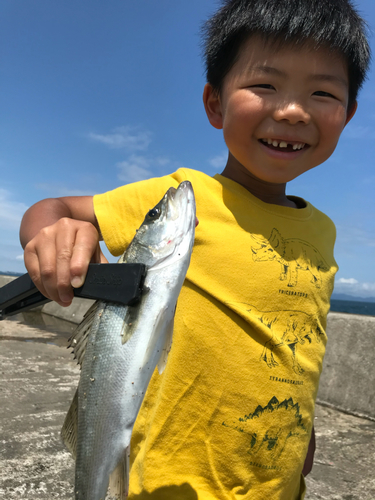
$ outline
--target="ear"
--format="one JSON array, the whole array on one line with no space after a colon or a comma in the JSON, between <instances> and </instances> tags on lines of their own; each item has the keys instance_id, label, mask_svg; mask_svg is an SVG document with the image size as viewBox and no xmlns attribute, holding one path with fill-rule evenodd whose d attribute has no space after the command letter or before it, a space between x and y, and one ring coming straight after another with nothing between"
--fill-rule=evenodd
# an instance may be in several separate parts
<instances>
[{"instance_id":1,"label":"ear","mask_svg":"<svg viewBox=\"0 0 375 500\"><path fill-rule=\"evenodd\" d=\"M223 127L222 107L221 104L220 95L213 88L211 84L207 83L204 88L203 97L203 101L205 109L208 119L212 126L218 129L222 129Z\"/></svg>"},{"instance_id":2,"label":"ear","mask_svg":"<svg viewBox=\"0 0 375 500\"><path fill-rule=\"evenodd\" d=\"M348 109L345 125L346 126L353 117L355 115L358 105L357 101L355 101L349 110Z\"/></svg>"}]
</instances>

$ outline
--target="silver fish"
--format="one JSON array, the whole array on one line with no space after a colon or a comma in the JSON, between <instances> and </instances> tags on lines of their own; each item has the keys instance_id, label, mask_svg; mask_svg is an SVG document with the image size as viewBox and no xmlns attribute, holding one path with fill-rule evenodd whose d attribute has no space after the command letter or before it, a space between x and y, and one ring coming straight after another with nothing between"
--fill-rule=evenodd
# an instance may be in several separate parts
<instances>
[{"instance_id":1,"label":"silver fish","mask_svg":"<svg viewBox=\"0 0 375 500\"><path fill-rule=\"evenodd\" d=\"M77 394L67 415L62 432L63 441L76 457L75 500L105 500L110 481L111 496L122 499L127 497L129 468L128 459L132 430L151 377L157 364L159 373L163 371L171 344L176 303L187 272L193 247L196 221L194 193L190 182L186 181L179 185L178 189L170 188L159 203L148 214L125 253L119 259L118 263L145 263L147 271L144 286L144 292L139 303L134 306L124 306L97 301L88 312L71 340L71 344L82 368Z\"/></svg>"}]
</instances>

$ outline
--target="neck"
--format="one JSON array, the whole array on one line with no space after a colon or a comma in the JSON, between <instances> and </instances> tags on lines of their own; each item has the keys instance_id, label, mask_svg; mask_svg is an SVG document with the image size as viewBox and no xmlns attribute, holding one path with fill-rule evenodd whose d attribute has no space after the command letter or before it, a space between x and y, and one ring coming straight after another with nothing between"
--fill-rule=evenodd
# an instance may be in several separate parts
<instances>
[{"instance_id":1,"label":"neck","mask_svg":"<svg viewBox=\"0 0 375 500\"><path fill-rule=\"evenodd\" d=\"M262 180L252 175L250 172L237 162L236 168L231 167L231 162L228 161L227 165L221 175L234 181L241 185L257 198L266 203L289 207L294 208L298 208L296 203L286 197L286 183L270 183Z\"/></svg>"}]
</instances>

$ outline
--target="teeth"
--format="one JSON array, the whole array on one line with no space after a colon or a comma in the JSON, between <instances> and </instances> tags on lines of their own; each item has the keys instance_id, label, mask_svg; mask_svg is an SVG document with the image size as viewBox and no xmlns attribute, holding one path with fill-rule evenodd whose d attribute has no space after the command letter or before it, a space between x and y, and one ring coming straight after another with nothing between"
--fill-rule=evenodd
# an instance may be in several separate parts
<instances>
[{"instance_id":1,"label":"teeth","mask_svg":"<svg viewBox=\"0 0 375 500\"><path fill-rule=\"evenodd\" d=\"M275 147L283 148L287 148L288 147L288 143L285 141L279 141L268 138L269 139L262 139L262 142L267 143L269 144L267 145L272 145ZM293 148L294 151L303 149L304 148L306 144L304 143L298 143L300 144L295 144L294 143ZM290 144L291 145L292 147L292 144Z\"/></svg>"}]
</instances>

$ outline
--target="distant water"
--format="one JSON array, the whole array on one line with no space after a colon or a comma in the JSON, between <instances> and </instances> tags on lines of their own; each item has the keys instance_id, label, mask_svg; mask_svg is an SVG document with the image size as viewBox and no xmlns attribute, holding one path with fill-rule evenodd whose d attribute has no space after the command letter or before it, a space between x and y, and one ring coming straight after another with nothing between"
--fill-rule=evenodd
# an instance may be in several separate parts
<instances>
[{"instance_id":1,"label":"distant water","mask_svg":"<svg viewBox=\"0 0 375 500\"><path fill-rule=\"evenodd\" d=\"M375 302L368 302L352 301L331 299L331 312L340 312L344 313L364 315L375 316Z\"/></svg>"}]
</instances>

